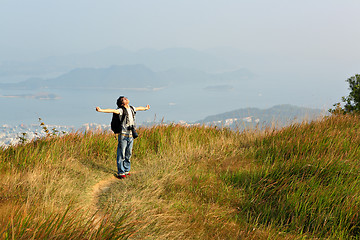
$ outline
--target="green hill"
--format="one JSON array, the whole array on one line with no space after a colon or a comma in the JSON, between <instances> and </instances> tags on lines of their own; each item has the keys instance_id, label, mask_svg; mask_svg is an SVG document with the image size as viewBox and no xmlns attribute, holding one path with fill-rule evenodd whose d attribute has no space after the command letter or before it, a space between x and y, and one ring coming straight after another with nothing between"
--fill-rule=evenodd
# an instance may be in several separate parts
<instances>
[{"instance_id":1,"label":"green hill","mask_svg":"<svg viewBox=\"0 0 360 240\"><path fill-rule=\"evenodd\" d=\"M360 192L359 162L360 156L360 116L330 116L315 122L294 125L278 130L252 130L239 132L209 127L158 126L139 129L140 137L135 140L132 162L133 174L124 180L117 180L112 175L115 171L116 141L111 133L97 132L83 134L73 133L60 137L51 137L0 150L0 239L122 239L126 238L137 239L299 239L318 238L341 239L360 238L360 218L359 214Z\"/></svg>"},{"instance_id":2,"label":"green hill","mask_svg":"<svg viewBox=\"0 0 360 240\"><path fill-rule=\"evenodd\" d=\"M293 123L301 123L305 121L311 121L321 117L325 115L321 109L315 109L295 106L287 104L283 104L281 105L277 105L270 108L265 109L251 108L244 108L231 111L206 117L202 120L198 121L197 123L209 125L214 126L225 126L234 129L240 128L240 129L252 127L257 126L260 128L267 127L275 125L278 127L284 127L289 125Z\"/></svg>"}]
</instances>

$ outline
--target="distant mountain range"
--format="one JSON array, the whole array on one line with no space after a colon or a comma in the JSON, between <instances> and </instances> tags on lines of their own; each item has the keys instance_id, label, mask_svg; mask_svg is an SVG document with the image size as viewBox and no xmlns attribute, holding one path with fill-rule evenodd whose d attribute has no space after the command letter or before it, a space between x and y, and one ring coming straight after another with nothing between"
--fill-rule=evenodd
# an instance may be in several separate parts
<instances>
[{"instance_id":1,"label":"distant mountain range","mask_svg":"<svg viewBox=\"0 0 360 240\"><path fill-rule=\"evenodd\" d=\"M35 113L44 116L49 116L56 121L68 115L67 121L73 124L76 120L80 123L85 119L94 119L100 122L104 119L103 115L94 115L93 108L88 107L100 105L108 106L120 95L125 95L131 98L134 104L150 104L154 117L144 114L139 116L139 120L144 116L144 121L158 117L171 121L181 121L192 122L204 118L200 123L234 126L238 124L244 125L265 124L275 121L284 122L304 115L299 109L287 108L283 106L279 109L275 107L268 111L254 108L246 108L217 115L210 115L241 107L266 107L284 103L299 105L305 104L317 106L310 94L317 91L313 86L298 88L295 80L291 78L282 78L264 73L257 64L262 61L260 57L254 57L232 49L210 49L202 51L186 48L172 48L160 50L150 49L144 49L137 51L131 51L118 47L112 47L95 52L84 54L77 54L65 56L56 56L30 62L0 62L0 99L6 110L2 116L3 121L7 122L21 118L12 111L20 105L29 112L26 116L32 117L34 106L38 106ZM255 73L243 66L254 66ZM78 116L74 109L80 109L84 112ZM312 116L312 112L307 109L306 114ZM54 109L62 109L61 114ZM38 100L50 100L39 103Z\"/></svg>"},{"instance_id":2,"label":"distant mountain range","mask_svg":"<svg viewBox=\"0 0 360 240\"><path fill-rule=\"evenodd\" d=\"M225 60L220 56L213 54L188 48L170 48L161 50L149 49L144 49L137 51L130 51L120 47L110 47L99 51L85 54L77 54L62 56L55 56L31 62L0 62L0 77L25 76L47 76L61 73L65 73L77 68L106 68L115 65L136 65L140 64L145 66L153 71L164 71L169 69L178 68L196 69L206 72L219 72L230 71L239 68L238 65Z\"/></svg>"},{"instance_id":3,"label":"distant mountain range","mask_svg":"<svg viewBox=\"0 0 360 240\"><path fill-rule=\"evenodd\" d=\"M0 83L0 89L29 89L33 90L40 89L135 89L152 90L165 87L170 85L185 84L201 84L205 90L209 85L216 84L226 85L231 88L231 84L252 79L255 75L246 69L239 69L235 71L222 73L212 74L198 70L181 68L159 72L155 72L143 65L124 65L120 66L113 66L106 68L78 68L70 71L58 77L49 79L33 78L17 83Z\"/></svg>"},{"instance_id":4,"label":"distant mountain range","mask_svg":"<svg viewBox=\"0 0 360 240\"><path fill-rule=\"evenodd\" d=\"M299 123L305 121L311 121L325 115L324 111L318 109L306 108L285 104L283 105L277 105L273 107L267 109L249 108L244 108L224 113L213 115L207 117L202 120L195 122L201 124L215 126L221 126L233 128L237 128L252 127L256 126L263 127L272 126L281 127L286 126L293 123Z\"/></svg>"}]
</instances>

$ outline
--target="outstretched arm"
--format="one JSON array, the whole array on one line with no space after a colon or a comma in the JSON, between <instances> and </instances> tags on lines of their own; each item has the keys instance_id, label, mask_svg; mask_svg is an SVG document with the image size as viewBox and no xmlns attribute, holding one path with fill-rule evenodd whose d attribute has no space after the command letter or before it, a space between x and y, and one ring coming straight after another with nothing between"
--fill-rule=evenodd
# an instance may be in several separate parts
<instances>
[{"instance_id":1,"label":"outstretched arm","mask_svg":"<svg viewBox=\"0 0 360 240\"><path fill-rule=\"evenodd\" d=\"M117 109L101 109L100 107L96 107L96 111L98 112L109 113L113 113L120 114L119 110Z\"/></svg>"},{"instance_id":2,"label":"outstretched arm","mask_svg":"<svg viewBox=\"0 0 360 240\"><path fill-rule=\"evenodd\" d=\"M146 107L143 107L139 106L141 107L136 107L135 110L138 111L145 111L151 108L150 107L148 104Z\"/></svg>"}]
</instances>

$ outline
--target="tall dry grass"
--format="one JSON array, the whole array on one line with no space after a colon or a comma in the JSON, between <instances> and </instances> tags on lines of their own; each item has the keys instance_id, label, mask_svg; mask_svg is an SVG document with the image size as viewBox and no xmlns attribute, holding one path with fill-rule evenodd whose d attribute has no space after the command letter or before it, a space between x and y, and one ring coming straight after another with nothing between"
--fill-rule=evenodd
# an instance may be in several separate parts
<instances>
[{"instance_id":1,"label":"tall dry grass","mask_svg":"<svg viewBox=\"0 0 360 240\"><path fill-rule=\"evenodd\" d=\"M112 232L119 228L113 222L123 221L124 217L114 218L112 222L105 219L100 220L104 225L101 230L92 228L92 222L94 214L91 196L92 186L102 179L105 171L111 172L111 165L107 160L113 156L109 156L113 147L111 135L103 133L89 133L84 135L79 133L74 133L61 137L49 137L21 145L9 147L0 151L1 164L0 169L1 176L0 183L0 238L28 239L33 238L37 239L52 238L64 239L81 237L82 238L111 239L117 237ZM118 231L118 236L122 237L132 234L131 226L128 232Z\"/></svg>"},{"instance_id":2,"label":"tall dry grass","mask_svg":"<svg viewBox=\"0 0 360 240\"><path fill-rule=\"evenodd\" d=\"M132 161L132 175L126 179L114 181L112 174L116 172L116 140L111 133L100 132L83 134L75 133L60 137L51 137L1 150L0 174L0 236L7 239L50 238L67 239L71 238L98 239L128 238L135 239L291 239L316 238L345 239L358 238L360 234L358 214L359 198L358 166L360 140L358 134L360 126L359 116L333 116L312 123L294 124L289 127L276 130L272 129L261 131L255 129L239 132L223 129L198 126L188 127L173 125L139 129L140 137L135 140ZM100 186L94 195L93 190L100 182Z\"/></svg>"}]
</instances>

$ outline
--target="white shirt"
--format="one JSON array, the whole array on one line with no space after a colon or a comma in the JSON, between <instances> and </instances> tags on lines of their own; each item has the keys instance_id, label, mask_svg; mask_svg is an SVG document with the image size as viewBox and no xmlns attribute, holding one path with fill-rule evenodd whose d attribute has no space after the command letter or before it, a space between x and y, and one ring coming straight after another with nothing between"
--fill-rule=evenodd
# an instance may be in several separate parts
<instances>
[{"instance_id":1,"label":"white shirt","mask_svg":"<svg viewBox=\"0 0 360 240\"><path fill-rule=\"evenodd\" d=\"M126 108L128 116L129 121L125 123L125 126L126 128L130 126L134 126L135 125L135 121L133 116L131 108L129 107L130 108ZM124 114L123 110L121 107L119 110L119 118L121 119L123 114ZM125 134L130 134L131 132L130 130L126 130L126 132L121 132ZM136 113L136 109L134 106L134 113ZM126 118L123 120L126 121Z\"/></svg>"}]
</instances>

